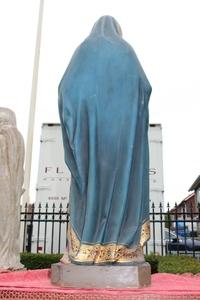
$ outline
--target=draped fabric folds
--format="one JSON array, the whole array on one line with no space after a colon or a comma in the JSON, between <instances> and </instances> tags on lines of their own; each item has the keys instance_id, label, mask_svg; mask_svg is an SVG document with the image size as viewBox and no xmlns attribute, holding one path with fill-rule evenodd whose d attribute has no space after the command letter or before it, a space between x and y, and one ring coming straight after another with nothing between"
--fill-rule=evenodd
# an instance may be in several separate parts
<instances>
[{"instance_id":1,"label":"draped fabric folds","mask_svg":"<svg viewBox=\"0 0 200 300\"><path fill-rule=\"evenodd\" d=\"M94 26L91 33L76 50L62 79L59 86L59 110L62 129L65 158L66 163L71 172L72 177L70 195L70 225L68 237L69 241L69 254L71 262L80 263L128 263L143 259L141 247L148 238L149 200L149 173L148 132L148 103L151 92L151 87L132 47L122 39L120 26L115 19L109 16L104 16L99 19Z\"/></svg>"},{"instance_id":2,"label":"draped fabric folds","mask_svg":"<svg viewBox=\"0 0 200 300\"><path fill-rule=\"evenodd\" d=\"M0 269L8 269L12 270L21 269L24 267L20 262L20 199L23 191L22 188L24 177L23 165L24 161L24 143L23 138L16 126L16 120L14 112L7 108L0 107Z\"/></svg>"}]
</instances>

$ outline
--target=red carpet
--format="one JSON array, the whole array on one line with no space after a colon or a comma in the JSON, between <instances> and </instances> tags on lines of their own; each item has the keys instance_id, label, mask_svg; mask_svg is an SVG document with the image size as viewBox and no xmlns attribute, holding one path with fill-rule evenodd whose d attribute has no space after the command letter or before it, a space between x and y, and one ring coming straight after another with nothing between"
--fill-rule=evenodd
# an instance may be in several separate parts
<instances>
[{"instance_id":1,"label":"red carpet","mask_svg":"<svg viewBox=\"0 0 200 300\"><path fill-rule=\"evenodd\" d=\"M152 275L152 283L151 287L139 289L84 289L60 288L52 285L49 278L50 270L38 270L34 271L29 271L0 274L0 299L37 299L41 300L45 299L72 300L78 299L89 300L110 300L114 299L133 300L155 300L160 299L164 300L169 299L200 299L200 276L186 275L158 274Z\"/></svg>"}]
</instances>

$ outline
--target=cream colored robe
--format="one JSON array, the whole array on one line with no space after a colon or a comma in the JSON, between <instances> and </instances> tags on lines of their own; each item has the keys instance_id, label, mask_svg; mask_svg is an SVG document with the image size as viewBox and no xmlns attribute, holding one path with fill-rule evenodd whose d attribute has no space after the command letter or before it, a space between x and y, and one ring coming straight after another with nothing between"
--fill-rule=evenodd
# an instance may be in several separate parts
<instances>
[{"instance_id":1,"label":"cream colored robe","mask_svg":"<svg viewBox=\"0 0 200 300\"><path fill-rule=\"evenodd\" d=\"M13 270L23 268L23 266L20 262L20 237L19 239L20 231L20 201L24 176L23 164L24 162L24 144L22 136L16 127L15 115L11 110L4 108L0 108L0 269L9 269Z\"/></svg>"}]
</instances>

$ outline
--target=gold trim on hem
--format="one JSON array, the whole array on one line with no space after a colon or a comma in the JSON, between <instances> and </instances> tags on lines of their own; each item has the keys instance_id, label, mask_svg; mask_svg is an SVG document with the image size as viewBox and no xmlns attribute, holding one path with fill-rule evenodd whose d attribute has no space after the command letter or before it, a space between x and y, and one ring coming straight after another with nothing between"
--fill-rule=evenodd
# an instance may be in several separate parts
<instances>
[{"instance_id":1,"label":"gold trim on hem","mask_svg":"<svg viewBox=\"0 0 200 300\"><path fill-rule=\"evenodd\" d=\"M140 246L143 247L150 238L150 221L148 220L144 223L143 224L141 230L140 242Z\"/></svg>"},{"instance_id":2,"label":"gold trim on hem","mask_svg":"<svg viewBox=\"0 0 200 300\"><path fill-rule=\"evenodd\" d=\"M112 263L124 263L143 262L144 260L143 250L142 249L141 244L133 248L129 248L123 245L117 244L105 244L107 245L97 244L91 245L85 244L81 244L76 234L70 225L68 234L69 240L69 256L72 261L79 263L97 264ZM144 233L141 233L141 236L144 236Z\"/></svg>"}]
</instances>

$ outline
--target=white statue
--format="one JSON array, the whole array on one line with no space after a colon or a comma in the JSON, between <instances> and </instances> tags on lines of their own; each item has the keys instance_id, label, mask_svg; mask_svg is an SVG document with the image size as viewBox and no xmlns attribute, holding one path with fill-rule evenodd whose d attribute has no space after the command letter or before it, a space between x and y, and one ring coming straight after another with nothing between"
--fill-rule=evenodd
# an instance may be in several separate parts
<instances>
[{"instance_id":1,"label":"white statue","mask_svg":"<svg viewBox=\"0 0 200 300\"><path fill-rule=\"evenodd\" d=\"M20 233L20 200L22 193L22 188L24 176L23 164L24 162L24 143L23 138L16 126L16 120L14 112L7 108L0 108L0 272L8 270L14 270L21 269L24 267L20 262L20 241L19 237Z\"/></svg>"}]
</instances>

